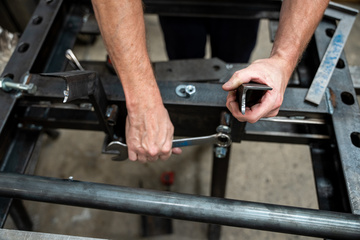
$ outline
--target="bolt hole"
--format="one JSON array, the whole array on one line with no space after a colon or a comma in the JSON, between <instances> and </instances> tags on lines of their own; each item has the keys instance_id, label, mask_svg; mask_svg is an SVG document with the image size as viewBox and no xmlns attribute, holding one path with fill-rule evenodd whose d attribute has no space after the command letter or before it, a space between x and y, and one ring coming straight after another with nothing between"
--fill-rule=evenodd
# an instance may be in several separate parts
<instances>
[{"instance_id":1,"label":"bolt hole","mask_svg":"<svg viewBox=\"0 0 360 240\"><path fill-rule=\"evenodd\" d=\"M18 47L18 52L23 53L27 51L30 45L27 43L23 43L25 42L21 43L20 43Z\"/></svg>"},{"instance_id":2,"label":"bolt hole","mask_svg":"<svg viewBox=\"0 0 360 240\"><path fill-rule=\"evenodd\" d=\"M214 65L213 68L215 71L219 71L220 70L220 66L218 65Z\"/></svg>"},{"instance_id":3,"label":"bolt hole","mask_svg":"<svg viewBox=\"0 0 360 240\"><path fill-rule=\"evenodd\" d=\"M180 91L181 93L185 93L185 91L186 93L185 88L181 88Z\"/></svg>"},{"instance_id":4,"label":"bolt hole","mask_svg":"<svg viewBox=\"0 0 360 240\"><path fill-rule=\"evenodd\" d=\"M341 98L344 103L348 105L351 105L355 103L355 100L352 94L348 92L342 92L341 94Z\"/></svg>"},{"instance_id":5,"label":"bolt hole","mask_svg":"<svg viewBox=\"0 0 360 240\"><path fill-rule=\"evenodd\" d=\"M170 73L172 72L172 69L170 68L169 67L166 71Z\"/></svg>"},{"instance_id":6,"label":"bolt hole","mask_svg":"<svg viewBox=\"0 0 360 240\"><path fill-rule=\"evenodd\" d=\"M327 28L325 31L327 36L331 38L332 38L335 32L335 29Z\"/></svg>"},{"instance_id":7,"label":"bolt hole","mask_svg":"<svg viewBox=\"0 0 360 240\"><path fill-rule=\"evenodd\" d=\"M358 132L354 132L352 133L351 134L351 140L353 144L354 145L359 148L360 148L360 133Z\"/></svg>"},{"instance_id":8,"label":"bolt hole","mask_svg":"<svg viewBox=\"0 0 360 240\"><path fill-rule=\"evenodd\" d=\"M34 18L33 16L32 23L35 25L37 25L41 23L42 21L42 17L40 16L35 16Z\"/></svg>"},{"instance_id":9,"label":"bolt hole","mask_svg":"<svg viewBox=\"0 0 360 240\"><path fill-rule=\"evenodd\" d=\"M47 4L49 4L54 0L45 0Z\"/></svg>"},{"instance_id":10,"label":"bolt hole","mask_svg":"<svg viewBox=\"0 0 360 240\"><path fill-rule=\"evenodd\" d=\"M345 67L345 63L343 59L340 58L337 63L336 68L343 69Z\"/></svg>"}]
</instances>

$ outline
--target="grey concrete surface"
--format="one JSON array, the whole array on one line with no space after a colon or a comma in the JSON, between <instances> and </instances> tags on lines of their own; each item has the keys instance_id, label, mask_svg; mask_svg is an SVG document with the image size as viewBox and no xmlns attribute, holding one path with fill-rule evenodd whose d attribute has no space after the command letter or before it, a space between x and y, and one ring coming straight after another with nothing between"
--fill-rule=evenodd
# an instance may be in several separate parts
<instances>
[{"instance_id":1,"label":"grey concrete surface","mask_svg":"<svg viewBox=\"0 0 360 240\"><path fill-rule=\"evenodd\" d=\"M14 230L4 229L0 229L0 239L3 240L12 240L16 239L29 240L77 240L102 240L98 238L91 238L79 237L64 235L54 234L44 233L34 232L24 231Z\"/></svg>"},{"instance_id":2,"label":"grey concrete surface","mask_svg":"<svg viewBox=\"0 0 360 240\"><path fill-rule=\"evenodd\" d=\"M35 175L65 178L73 176L75 180L90 181L135 187L139 187L140 182L146 188L165 190L160 181L161 173L165 171L175 171L175 181L170 191L185 193L209 195L211 172L211 147L205 146L184 148L183 154L179 156L173 156L167 161L148 164L142 164L135 162L112 162L109 155L101 155L101 149L104 133L84 131L61 130L61 136L55 141L43 136L43 145ZM226 198L312 208L317 208L317 202L309 150L307 146L290 144L244 142L232 146ZM34 230L40 232L114 239L207 239L207 224L173 220L174 234L148 238L141 238L141 218L137 215L82 208L31 202L25 203L34 223ZM240 240L244 239L279 240L312 239L312 238L230 227L222 227L222 240ZM167 59L164 49L164 45L157 17L152 15L146 17L149 54L153 61L163 61ZM251 60L267 57L271 49L268 34L267 21L261 21L257 45ZM360 65L360 59L358 55L360 51L359 39L360 29L359 18L346 46L347 55L350 65ZM105 51L100 37L93 47L76 46L75 52L80 59L105 60ZM10 218L6 227L11 229L12 225Z\"/></svg>"}]
</instances>

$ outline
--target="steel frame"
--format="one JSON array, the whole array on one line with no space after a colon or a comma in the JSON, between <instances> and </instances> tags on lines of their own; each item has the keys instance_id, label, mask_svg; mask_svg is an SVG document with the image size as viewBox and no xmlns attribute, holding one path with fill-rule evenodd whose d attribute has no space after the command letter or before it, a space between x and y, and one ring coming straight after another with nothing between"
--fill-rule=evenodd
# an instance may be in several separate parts
<instances>
[{"instance_id":1,"label":"steel frame","mask_svg":"<svg viewBox=\"0 0 360 240\"><path fill-rule=\"evenodd\" d=\"M177 209L168 201L169 212L158 215L159 205L148 209L139 202L141 210L135 213L155 215L205 222L319 237L359 239L360 189L360 112L346 59L343 52L329 84L326 94L318 106L312 105L304 101L307 91L331 40L331 34L336 28L336 20L346 21L355 17L356 11L331 3L325 17L318 27L286 91L279 117L262 120L255 124L242 124L231 118L226 122L232 129L232 138L235 143L243 140L306 144L310 147L320 210L307 215L313 218L324 216L332 220L316 226L322 231L311 230L308 225L300 221L302 215L310 212L306 209L295 209L300 215L289 215L282 223L279 215L274 214L279 210L290 210L283 206L275 206L268 211L273 214L271 220L259 215L261 224L249 218L236 224L236 218L224 217L214 221L209 218L199 219L200 213L193 212L191 217L183 217L190 213L184 208ZM125 100L119 79L110 73L103 62L81 62L85 69L96 72L104 89L107 105L118 105L117 124L108 130L103 106L100 112L83 103L96 103L96 99L84 97L72 101L74 107L62 108L56 104L62 101L66 83L63 78L41 74L68 71L65 50L72 47L79 32L98 33L98 28L89 21L84 23L84 14L89 12L91 2L85 1L48 0L40 2L2 76L10 77L15 82L34 83L39 90L33 95L14 91L9 93L0 91L0 159L1 163L0 186L0 215L0 224L3 226L14 198L104 208L90 203L91 199L80 186L84 184L91 188L97 189L95 184L66 181L69 188L74 188L74 201L62 199L59 193L45 196L39 194L39 181L58 189L64 182L59 180L27 176L23 174L40 135L44 130L60 128L94 130L117 133L116 138L123 137L126 113ZM221 90L221 85L235 70L246 66L242 64L226 64L216 59L153 63L162 97L176 129L175 136L198 136L212 134L224 116L226 93ZM146 0L146 12L153 13L187 16L208 16L239 17L240 12L244 18L268 18L274 21L278 18L281 1L261 1L243 2L233 0L208 2L203 0L192 1ZM229 153L221 164L214 155L212 197L224 197L229 157ZM190 205L205 201L225 208L235 204L243 207L236 210L247 211L253 207L269 207L260 203L245 204L241 201L203 197L189 196ZM196 94L190 98L179 98L175 93L176 86L190 81L197 88ZM211 228L210 237L219 233L219 228ZM158 192L154 196L168 197L170 193ZM205 78L199 79L200 71L207 73ZM134 212L130 209L114 209L110 210ZM138 191L140 198L149 192ZM212 215L214 207L204 211ZM101 186L119 190L123 187ZM104 197L99 194L96 199L103 201ZM21 194L14 189L23 190L27 194ZM296 226L288 225L294 220ZM273 222L281 223L274 227ZM179 198L186 197L179 194Z\"/></svg>"}]
</instances>

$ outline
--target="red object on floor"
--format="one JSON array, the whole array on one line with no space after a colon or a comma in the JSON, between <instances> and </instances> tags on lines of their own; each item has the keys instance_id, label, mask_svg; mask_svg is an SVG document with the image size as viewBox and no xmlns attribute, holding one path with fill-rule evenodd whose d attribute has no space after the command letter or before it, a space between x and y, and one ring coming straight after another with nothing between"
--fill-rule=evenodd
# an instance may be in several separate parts
<instances>
[{"instance_id":1,"label":"red object on floor","mask_svg":"<svg viewBox=\"0 0 360 240\"><path fill-rule=\"evenodd\" d=\"M170 186L173 184L174 180L174 175L175 175L173 171L168 171L170 172L163 172L161 176L161 181L163 185Z\"/></svg>"}]
</instances>

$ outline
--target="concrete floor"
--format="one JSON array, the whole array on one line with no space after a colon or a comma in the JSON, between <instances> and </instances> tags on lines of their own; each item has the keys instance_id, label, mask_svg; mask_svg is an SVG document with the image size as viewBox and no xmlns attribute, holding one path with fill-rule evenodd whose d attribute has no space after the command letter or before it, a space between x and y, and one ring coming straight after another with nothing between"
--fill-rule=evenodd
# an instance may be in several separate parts
<instances>
[{"instance_id":1,"label":"concrete floor","mask_svg":"<svg viewBox=\"0 0 360 240\"><path fill-rule=\"evenodd\" d=\"M149 164L142 164L128 161L119 163L111 161L110 156L101 154L101 146L105 134L97 132L61 130L61 135L58 140L54 141L44 136L43 145L35 174L45 176L64 178L71 176L76 180L97 182L135 187L139 187L140 182L147 188L165 190L160 181L161 173L165 171L175 171L175 181L170 191L194 194L209 195L211 172L211 154L212 148L206 146L185 148L182 156L173 156L168 161ZM317 202L309 150L307 146L300 145L286 144L244 142L240 144L234 144L232 149L226 198L228 198L310 208L317 208ZM32 202L25 202L34 223L34 231L80 236L114 239L141 239L141 232L140 217L137 215L66 206ZM223 227L222 240L245 239L290 240L311 238L253 230L228 227ZM174 234L155 237L146 239L206 239L207 224L173 220ZM156 15L148 15L146 19L149 50L150 56L153 61L163 61L167 60L161 33ZM360 51L360 23L358 18L346 47L347 57L350 65L360 65L360 59L357 55ZM259 32L259 39L255 50L252 56L252 60L268 56L271 48L268 35L267 21L262 21ZM80 59L104 60L106 55L100 37L91 50L87 47L79 46L75 49ZM11 220L9 220L6 228L11 228ZM359 5L351 5L359 9Z\"/></svg>"}]
</instances>

